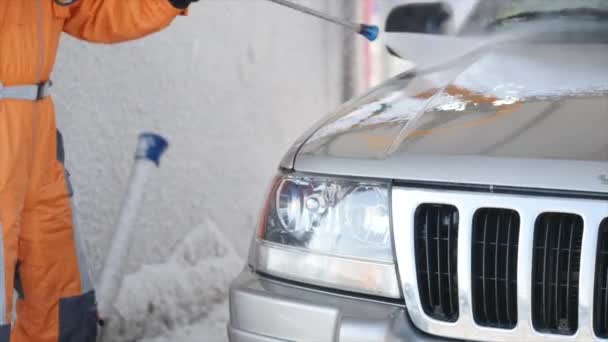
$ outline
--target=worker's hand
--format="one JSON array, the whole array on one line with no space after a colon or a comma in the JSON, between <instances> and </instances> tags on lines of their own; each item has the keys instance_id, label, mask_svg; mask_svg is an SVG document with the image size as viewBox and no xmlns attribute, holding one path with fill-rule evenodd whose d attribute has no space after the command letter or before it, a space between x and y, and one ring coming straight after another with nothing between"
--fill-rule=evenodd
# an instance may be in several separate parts
<instances>
[{"instance_id":1,"label":"worker's hand","mask_svg":"<svg viewBox=\"0 0 608 342\"><path fill-rule=\"evenodd\" d=\"M191 2L196 2L199 0L169 0L170 3L175 7L179 9L185 9L189 6Z\"/></svg>"}]
</instances>

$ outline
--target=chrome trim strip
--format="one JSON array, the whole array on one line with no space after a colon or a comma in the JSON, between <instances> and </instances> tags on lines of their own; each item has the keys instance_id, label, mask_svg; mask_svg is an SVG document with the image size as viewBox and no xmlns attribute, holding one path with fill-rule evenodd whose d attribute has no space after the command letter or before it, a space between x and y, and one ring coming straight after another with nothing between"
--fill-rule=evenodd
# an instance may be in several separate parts
<instances>
[{"instance_id":1,"label":"chrome trim strip","mask_svg":"<svg viewBox=\"0 0 608 342\"><path fill-rule=\"evenodd\" d=\"M601 340L594 335L592 325L595 266L598 230L602 219L608 216L608 202L604 201L515 195L418 189L399 187L393 187L392 200L393 224L393 233L400 277L407 308L412 320L417 327L429 334L467 340L500 341L527 341L540 340L563 341L580 341ZM581 260L579 295L579 329L573 337L536 332L533 328L531 318L531 280L534 225L538 215L544 212L560 212L577 214L583 217L584 225ZM518 211L521 220L518 257L518 324L512 330L483 327L475 324L471 304L471 245L472 221L475 211L480 208L503 208ZM427 316L421 306L417 283L414 244L414 217L416 209L423 203L436 203L452 205L458 209L460 215L458 245L459 319L453 323L442 322Z\"/></svg>"},{"instance_id":2,"label":"chrome trim strip","mask_svg":"<svg viewBox=\"0 0 608 342\"><path fill-rule=\"evenodd\" d=\"M285 246L261 240L256 240L257 255L254 266L257 271L281 278L331 288L391 298L401 298L400 287L397 277L395 264L385 262L377 262L333 256Z\"/></svg>"},{"instance_id":3,"label":"chrome trim strip","mask_svg":"<svg viewBox=\"0 0 608 342\"><path fill-rule=\"evenodd\" d=\"M261 272L255 272L254 268L249 268L250 271L255 273L259 278L266 282L292 288L325 295L329 295L341 298L360 301L377 304L388 305L398 308L405 309L405 302L401 302L397 300L393 300L389 299L385 300L379 297L364 297L357 294L342 293L325 288L317 287L317 288L309 286L306 284L302 284L274 276Z\"/></svg>"}]
</instances>

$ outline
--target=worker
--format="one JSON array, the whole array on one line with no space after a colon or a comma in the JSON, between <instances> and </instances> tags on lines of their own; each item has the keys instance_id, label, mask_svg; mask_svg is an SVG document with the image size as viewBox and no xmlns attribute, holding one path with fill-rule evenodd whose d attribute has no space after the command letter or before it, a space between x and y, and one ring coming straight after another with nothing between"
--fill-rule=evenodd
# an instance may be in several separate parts
<instances>
[{"instance_id":1,"label":"worker","mask_svg":"<svg viewBox=\"0 0 608 342\"><path fill-rule=\"evenodd\" d=\"M85 258L80 234L75 224L74 215L66 173L57 152L62 150L57 140L55 115L50 94L51 86L50 77L62 31L85 41L104 43L116 43L136 39L165 28L180 14L185 14L191 0L7 0L0 2L0 124L0 260L4 260L0 268L0 342L94 342L97 334L97 317L95 293ZM13 289L17 289L16 319L12 325Z\"/></svg>"}]
</instances>

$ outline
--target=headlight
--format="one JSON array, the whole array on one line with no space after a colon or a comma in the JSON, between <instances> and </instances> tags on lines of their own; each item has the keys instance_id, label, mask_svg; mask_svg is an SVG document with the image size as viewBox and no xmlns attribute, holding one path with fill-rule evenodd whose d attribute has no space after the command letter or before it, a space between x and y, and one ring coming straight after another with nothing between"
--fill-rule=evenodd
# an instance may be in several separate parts
<instances>
[{"instance_id":1,"label":"headlight","mask_svg":"<svg viewBox=\"0 0 608 342\"><path fill-rule=\"evenodd\" d=\"M277 176L268 196L254 247L252 266L263 273L315 285L393 298L400 297L393 252L389 204L389 182L294 174Z\"/></svg>"}]
</instances>

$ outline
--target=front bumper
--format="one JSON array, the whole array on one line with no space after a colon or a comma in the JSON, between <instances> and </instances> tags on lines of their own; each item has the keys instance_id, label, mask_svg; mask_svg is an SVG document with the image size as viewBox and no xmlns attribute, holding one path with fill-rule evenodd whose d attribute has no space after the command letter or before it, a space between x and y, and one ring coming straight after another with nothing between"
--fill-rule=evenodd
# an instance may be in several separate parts
<instances>
[{"instance_id":1,"label":"front bumper","mask_svg":"<svg viewBox=\"0 0 608 342\"><path fill-rule=\"evenodd\" d=\"M435 342L448 340L428 335L415 328L407 315L405 307L397 304L357 298L300 287L261 276L246 268L232 284L230 291L230 321L228 327L228 334L231 342L272 342L287 341L334 342L414 341Z\"/></svg>"}]
</instances>

